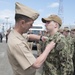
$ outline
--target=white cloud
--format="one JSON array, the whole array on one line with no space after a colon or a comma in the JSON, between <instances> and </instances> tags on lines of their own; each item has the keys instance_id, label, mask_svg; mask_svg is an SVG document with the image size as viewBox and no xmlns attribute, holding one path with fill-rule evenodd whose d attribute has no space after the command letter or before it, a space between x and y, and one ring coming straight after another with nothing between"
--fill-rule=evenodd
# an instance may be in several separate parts
<instances>
[{"instance_id":1,"label":"white cloud","mask_svg":"<svg viewBox=\"0 0 75 75\"><path fill-rule=\"evenodd\" d=\"M55 8L59 6L59 3L57 2L55 2L51 4L47 7L51 8Z\"/></svg>"}]
</instances>

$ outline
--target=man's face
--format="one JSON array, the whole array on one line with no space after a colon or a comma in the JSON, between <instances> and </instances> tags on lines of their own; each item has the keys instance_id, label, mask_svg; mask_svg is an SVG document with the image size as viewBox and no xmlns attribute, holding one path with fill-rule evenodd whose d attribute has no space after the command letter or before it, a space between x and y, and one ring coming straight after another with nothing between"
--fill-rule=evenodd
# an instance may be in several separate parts
<instances>
[{"instance_id":1,"label":"man's face","mask_svg":"<svg viewBox=\"0 0 75 75\"><path fill-rule=\"evenodd\" d=\"M45 26L48 32L52 32L55 28L56 27L56 23L53 21L49 21L47 22L46 22Z\"/></svg>"},{"instance_id":2,"label":"man's face","mask_svg":"<svg viewBox=\"0 0 75 75\"><path fill-rule=\"evenodd\" d=\"M71 31L70 33L71 37L73 37L74 39L75 35L75 31Z\"/></svg>"},{"instance_id":3,"label":"man's face","mask_svg":"<svg viewBox=\"0 0 75 75\"><path fill-rule=\"evenodd\" d=\"M28 21L30 22L25 22L25 20L22 26L23 32L23 33L27 32L32 26L34 21L32 20Z\"/></svg>"},{"instance_id":4,"label":"man's face","mask_svg":"<svg viewBox=\"0 0 75 75\"><path fill-rule=\"evenodd\" d=\"M63 31L63 35L66 36L70 35L69 34L69 31Z\"/></svg>"}]
</instances>

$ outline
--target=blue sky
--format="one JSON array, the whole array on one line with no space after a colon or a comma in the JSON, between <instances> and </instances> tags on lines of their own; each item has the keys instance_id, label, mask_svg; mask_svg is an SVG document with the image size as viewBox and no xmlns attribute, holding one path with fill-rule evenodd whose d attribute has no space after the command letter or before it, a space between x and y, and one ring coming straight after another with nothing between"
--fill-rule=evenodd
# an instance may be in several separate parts
<instances>
[{"instance_id":1,"label":"blue sky","mask_svg":"<svg viewBox=\"0 0 75 75\"><path fill-rule=\"evenodd\" d=\"M6 25L5 22L6 24L6 19L4 18L9 17L8 22L10 23L8 24L14 25L15 24L14 20L15 6L15 2L19 2L36 10L40 13L40 14L39 18L35 21L35 24L42 24L41 19L42 17L46 17L52 14L58 14L59 2L59 0L0 0L0 24L3 24L3 22L5 26ZM69 26L70 27L75 25L75 7L74 9L75 5L75 0L63 0L63 13L64 21L63 25L65 26Z\"/></svg>"}]
</instances>

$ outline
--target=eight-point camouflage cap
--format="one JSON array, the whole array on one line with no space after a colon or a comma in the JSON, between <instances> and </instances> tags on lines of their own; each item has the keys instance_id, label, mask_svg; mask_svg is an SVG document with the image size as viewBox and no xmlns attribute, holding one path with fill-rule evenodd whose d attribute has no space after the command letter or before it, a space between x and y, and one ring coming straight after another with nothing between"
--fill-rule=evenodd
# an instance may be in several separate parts
<instances>
[{"instance_id":1,"label":"eight-point camouflage cap","mask_svg":"<svg viewBox=\"0 0 75 75\"><path fill-rule=\"evenodd\" d=\"M75 31L75 28L72 28L71 31Z\"/></svg>"},{"instance_id":2,"label":"eight-point camouflage cap","mask_svg":"<svg viewBox=\"0 0 75 75\"><path fill-rule=\"evenodd\" d=\"M38 18L39 14L38 12L28 7L21 4L17 2L16 3L15 10L15 14L19 14L24 15L34 20L36 20Z\"/></svg>"},{"instance_id":3,"label":"eight-point camouflage cap","mask_svg":"<svg viewBox=\"0 0 75 75\"><path fill-rule=\"evenodd\" d=\"M69 32L70 31L68 27L64 27L63 31L65 31Z\"/></svg>"},{"instance_id":4,"label":"eight-point camouflage cap","mask_svg":"<svg viewBox=\"0 0 75 75\"><path fill-rule=\"evenodd\" d=\"M42 18L42 22L45 23L48 21L54 21L60 24L61 25L62 25L62 21L60 17L56 15L51 15L47 18Z\"/></svg>"}]
</instances>

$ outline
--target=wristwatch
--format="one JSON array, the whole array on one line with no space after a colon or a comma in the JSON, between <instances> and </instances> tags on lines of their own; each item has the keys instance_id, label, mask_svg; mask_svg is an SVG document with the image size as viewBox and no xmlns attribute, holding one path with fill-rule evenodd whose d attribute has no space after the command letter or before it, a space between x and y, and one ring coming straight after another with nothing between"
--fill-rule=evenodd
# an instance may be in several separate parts
<instances>
[{"instance_id":1,"label":"wristwatch","mask_svg":"<svg viewBox=\"0 0 75 75\"><path fill-rule=\"evenodd\" d=\"M40 36L40 41L42 41L42 36Z\"/></svg>"}]
</instances>

